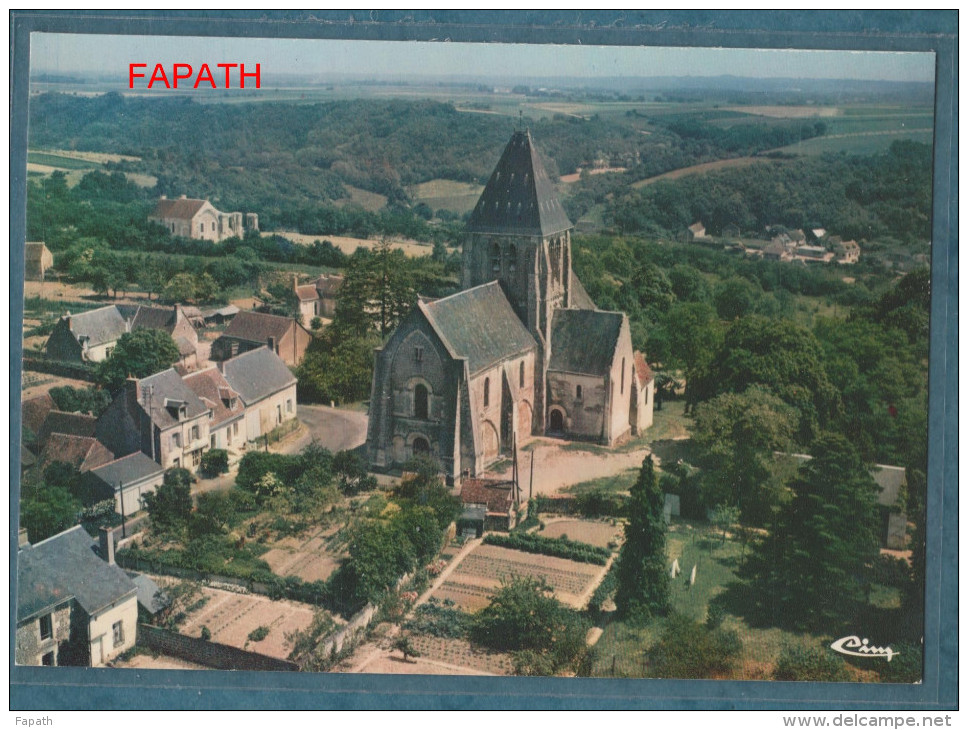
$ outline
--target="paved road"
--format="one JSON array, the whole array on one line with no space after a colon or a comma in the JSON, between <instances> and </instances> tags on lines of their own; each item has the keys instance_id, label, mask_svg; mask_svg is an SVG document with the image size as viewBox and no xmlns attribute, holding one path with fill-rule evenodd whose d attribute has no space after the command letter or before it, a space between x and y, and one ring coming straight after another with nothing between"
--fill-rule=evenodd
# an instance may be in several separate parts
<instances>
[{"instance_id":1,"label":"paved road","mask_svg":"<svg viewBox=\"0 0 968 730\"><path fill-rule=\"evenodd\" d=\"M368 418L365 413L323 406L316 406L299 404L298 409L298 417L301 422L298 432L290 434L280 442L269 447L270 451L288 454L298 453L316 438L323 447L334 453L338 451L355 448L365 442ZM193 490L195 494L203 492L230 489L234 484L236 470L234 466L230 473L211 479L199 479ZM259 447L250 443L250 449Z\"/></svg>"},{"instance_id":2,"label":"paved road","mask_svg":"<svg viewBox=\"0 0 968 730\"><path fill-rule=\"evenodd\" d=\"M285 453L296 453L305 447L315 437L323 447L333 452L355 448L365 442L368 419L367 414L361 412L344 410L325 406L299 404L298 409L298 417L305 427L301 435L280 445L279 450Z\"/></svg>"}]
</instances>

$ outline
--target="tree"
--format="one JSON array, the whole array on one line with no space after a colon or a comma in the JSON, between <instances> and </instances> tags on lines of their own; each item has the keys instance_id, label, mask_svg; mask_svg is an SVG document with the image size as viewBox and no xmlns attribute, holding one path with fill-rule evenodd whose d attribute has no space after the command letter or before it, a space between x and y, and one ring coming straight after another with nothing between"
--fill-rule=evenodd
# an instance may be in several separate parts
<instances>
[{"instance_id":1,"label":"tree","mask_svg":"<svg viewBox=\"0 0 968 730\"><path fill-rule=\"evenodd\" d=\"M722 539L721 544L724 544L727 534L727 530L739 519L740 511L738 507L724 503L721 503L713 510L711 522L722 529Z\"/></svg>"},{"instance_id":2,"label":"tree","mask_svg":"<svg viewBox=\"0 0 968 730\"><path fill-rule=\"evenodd\" d=\"M663 512L663 495L659 487L651 455L644 460L638 479L631 489L628 505L628 521L625 527L625 540L618 558L618 584L615 601L619 614L625 617L638 620L664 614L668 607L669 589L665 550L665 535L666 527Z\"/></svg>"},{"instance_id":3,"label":"tree","mask_svg":"<svg viewBox=\"0 0 968 730\"><path fill-rule=\"evenodd\" d=\"M725 393L697 406L694 413L695 419L694 440L701 452L701 464L704 468L704 494L707 504L737 505L744 520L756 524L763 524L769 520L775 507L783 501L785 492L782 463L776 459L775 452L788 450L797 426L797 413L777 397L756 385L739 394Z\"/></svg>"},{"instance_id":4,"label":"tree","mask_svg":"<svg viewBox=\"0 0 968 730\"><path fill-rule=\"evenodd\" d=\"M419 651L415 649L409 636L401 636L394 642L393 647L396 650L400 651L405 662L408 661L409 657L419 658L421 655Z\"/></svg>"},{"instance_id":5,"label":"tree","mask_svg":"<svg viewBox=\"0 0 968 730\"><path fill-rule=\"evenodd\" d=\"M354 254L350 259L343 283L339 289L333 327L337 331L362 337L374 329L385 339L416 303L416 291L412 274L412 265L400 249L393 250L385 237L371 252Z\"/></svg>"},{"instance_id":6,"label":"tree","mask_svg":"<svg viewBox=\"0 0 968 730\"><path fill-rule=\"evenodd\" d=\"M29 541L35 543L59 533L77 524L78 516L81 506L66 488L52 485L41 486L23 493L20 505L20 525L27 530Z\"/></svg>"},{"instance_id":7,"label":"tree","mask_svg":"<svg viewBox=\"0 0 968 730\"><path fill-rule=\"evenodd\" d=\"M515 667L518 674L554 674L566 668L575 669L586 651L585 638L587 626L580 615L564 606L553 597L551 587L532 578L515 577L504 581L489 605L474 615L470 633L471 641L494 650L515 652Z\"/></svg>"},{"instance_id":8,"label":"tree","mask_svg":"<svg viewBox=\"0 0 968 730\"><path fill-rule=\"evenodd\" d=\"M721 678L728 674L742 648L742 644L737 633L719 626L705 626L685 616L676 613L669 617L659 640L648 652L649 665L647 675L651 677L688 679Z\"/></svg>"},{"instance_id":9,"label":"tree","mask_svg":"<svg viewBox=\"0 0 968 730\"><path fill-rule=\"evenodd\" d=\"M190 472L183 468L172 468L165 472L162 483L155 492L144 495L145 504L153 523L156 528L163 532L178 530L185 526L191 515L193 507L191 492L191 486L193 478Z\"/></svg>"},{"instance_id":10,"label":"tree","mask_svg":"<svg viewBox=\"0 0 968 730\"><path fill-rule=\"evenodd\" d=\"M127 377L143 378L165 370L179 359L179 351L171 336L163 330L149 329L137 329L132 332L122 334L111 354L97 366L96 375L99 384L112 392L119 390L124 384Z\"/></svg>"},{"instance_id":11,"label":"tree","mask_svg":"<svg viewBox=\"0 0 968 730\"><path fill-rule=\"evenodd\" d=\"M866 600L879 547L877 535L876 485L853 446L839 434L825 434L811 445L814 458L803 465L793 485L794 497L780 512L767 537L753 549L743 573L751 578L764 618L775 623L828 632L848 623L854 617L856 608Z\"/></svg>"}]
</instances>

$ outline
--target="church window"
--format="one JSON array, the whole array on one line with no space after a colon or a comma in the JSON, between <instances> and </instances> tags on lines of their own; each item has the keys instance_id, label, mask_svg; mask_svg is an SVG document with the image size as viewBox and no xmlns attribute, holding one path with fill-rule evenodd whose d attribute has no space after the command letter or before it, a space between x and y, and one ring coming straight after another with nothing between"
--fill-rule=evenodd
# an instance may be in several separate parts
<instances>
[{"instance_id":1,"label":"church window","mask_svg":"<svg viewBox=\"0 0 968 730\"><path fill-rule=\"evenodd\" d=\"M495 273L499 273L501 269L501 251L498 243L493 243L491 249L491 259L492 271Z\"/></svg>"},{"instance_id":2,"label":"church window","mask_svg":"<svg viewBox=\"0 0 968 730\"><path fill-rule=\"evenodd\" d=\"M623 356L622 362L621 373L621 385L620 394L624 394L625 370L626 360Z\"/></svg>"},{"instance_id":3,"label":"church window","mask_svg":"<svg viewBox=\"0 0 968 730\"><path fill-rule=\"evenodd\" d=\"M524 388L525 380L525 365L523 361L519 365L519 386Z\"/></svg>"},{"instance_id":4,"label":"church window","mask_svg":"<svg viewBox=\"0 0 968 730\"><path fill-rule=\"evenodd\" d=\"M489 406L490 384L489 378L486 378L484 382L483 399L483 404L486 409Z\"/></svg>"},{"instance_id":5,"label":"church window","mask_svg":"<svg viewBox=\"0 0 968 730\"><path fill-rule=\"evenodd\" d=\"M508 266L509 272L513 273L516 269L517 252L516 248L513 244L509 246L508 253Z\"/></svg>"},{"instance_id":6,"label":"church window","mask_svg":"<svg viewBox=\"0 0 968 730\"><path fill-rule=\"evenodd\" d=\"M426 420L429 416L429 395L427 387L422 384L417 384L414 390L414 415L416 419Z\"/></svg>"},{"instance_id":7,"label":"church window","mask_svg":"<svg viewBox=\"0 0 968 730\"><path fill-rule=\"evenodd\" d=\"M414 347L414 360L417 362L422 362L423 358L423 347Z\"/></svg>"},{"instance_id":8,"label":"church window","mask_svg":"<svg viewBox=\"0 0 968 730\"><path fill-rule=\"evenodd\" d=\"M582 400L583 394L583 390L581 385L577 385L576 388L576 399L578 400Z\"/></svg>"}]
</instances>

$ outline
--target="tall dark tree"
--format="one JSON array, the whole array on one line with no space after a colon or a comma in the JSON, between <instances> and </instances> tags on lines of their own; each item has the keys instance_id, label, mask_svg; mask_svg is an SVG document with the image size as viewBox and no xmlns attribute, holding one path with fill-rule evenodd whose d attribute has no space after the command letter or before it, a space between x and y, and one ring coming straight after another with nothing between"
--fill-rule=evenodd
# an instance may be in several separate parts
<instances>
[{"instance_id":1,"label":"tall dark tree","mask_svg":"<svg viewBox=\"0 0 968 730\"><path fill-rule=\"evenodd\" d=\"M178 348L169 334L163 330L147 329L139 329L132 332L122 334L111 354L98 365L96 376L99 383L110 391L116 391L122 387L127 377L143 378L167 369L179 359Z\"/></svg>"},{"instance_id":2,"label":"tall dark tree","mask_svg":"<svg viewBox=\"0 0 968 730\"><path fill-rule=\"evenodd\" d=\"M666 567L665 538L666 527L663 514L663 494L659 487L651 455L644 460L637 482L630 489L631 497L628 506L628 521L625 527L625 540L618 559L618 584L615 601L619 614L627 618L642 619L666 613L669 601L669 581Z\"/></svg>"},{"instance_id":3,"label":"tall dark tree","mask_svg":"<svg viewBox=\"0 0 968 730\"><path fill-rule=\"evenodd\" d=\"M853 446L839 434L824 434L811 445L813 459L802 466L793 486L794 497L781 511L767 538L757 546L746 565L765 618L772 623L792 625L799 628L828 631L845 623L866 599L871 580L872 567L878 555L876 485Z\"/></svg>"},{"instance_id":4,"label":"tall dark tree","mask_svg":"<svg viewBox=\"0 0 968 730\"><path fill-rule=\"evenodd\" d=\"M193 478L190 472L183 468L173 468L166 471L163 478L163 482L154 493L146 494L144 498L145 504L155 527L163 531L180 529L185 526L191 515L193 505L191 495L191 485Z\"/></svg>"}]
</instances>

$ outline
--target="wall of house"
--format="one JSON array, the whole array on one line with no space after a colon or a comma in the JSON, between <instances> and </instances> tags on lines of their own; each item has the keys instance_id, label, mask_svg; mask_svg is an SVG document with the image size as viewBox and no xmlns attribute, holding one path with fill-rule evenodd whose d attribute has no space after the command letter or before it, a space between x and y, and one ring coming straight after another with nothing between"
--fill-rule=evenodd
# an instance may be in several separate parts
<instances>
[{"instance_id":1,"label":"wall of house","mask_svg":"<svg viewBox=\"0 0 968 730\"><path fill-rule=\"evenodd\" d=\"M299 310L301 317L301 321L307 328L313 318L321 315L316 311L320 300L314 299L315 300L301 301L299 306Z\"/></svg>"},{"instance_id":2,"label":"wall of house","mask_svg":"<svg viewBox=\"0 0 968 730\"><path fill-rule=\"evenodd\" d=\"M276 346L276 353L288 366L295 366L300 363L311 340L311 336L307 330L299 326L294 324L280 340Z\"/></svg>"},{"instance_id":3,"label":"wall of house","mask_svg":"<svg viewBox=\"0 0 968 730\"><path fill-rule=\"evenodd\" d=\"M89 618L89 639L91 647L91 665L99 667L135 645L137 628L137 600L135 592L127 597ZM114 626L118 621L122 626L122 642L114 644Z\"/></svg>"},{"instance_id":4,"label":"wall of house","mask_svg":"<svg viewBox=\"0 0 968 730\"><path fill-rule=\"evenodd\" d=\"M117 513L129 517L144 508L142 499L145 495L153 493L163 480L163 473L156 477L136 483L123 485L123 512L122 508L122 494L115 489L115 508Z\"/></svg>"},{"instance_id":5,"label":"wall of house","mask_svg":"<svg viewBox=\"0 0 968 730\"><path fill-rule=\"evenodd\" d=\"M282 423L297 417L296 384L292 385L260 401L246 405L246 437L248 441L253 441L268 433Z\"/></svg>"},{"instance_id":6,"label":"wall of house","mask_svg":"<svg viewBox=\"0 0 968 730\"><path fill-rule=\"evenodd\" d=\"M60 360L74 361L79 362L83 360L81 348L71 333L65 320L59 320L52 331L45 348L48 357Z\"/></svg>"},{"instance_id":7,"label":"wall of house","mask_svg":"<svg viewBox=\"0 0 968 730\"><path fill-rule=\"evenodd\" d=\"M40 615L17 625L15 643L15 660L18 665L29 666L38 666L42 665L43 656L49 652L54 652L54 666L59 665L58 648L59 643L70 639L70 624L71 602L67 601L51 610L52 630L51 638L42 640L40 634Z\"/></svg>"},{"instance_id":8,"label":"wall of house","mask_svg":"<svg viewBox=\"0 0 968 730\"><path fill-rule=\"evenodd\" d=\"M583 375L550 370L547 375L549 398L546 425L547 431L551 430L551 412L556 409L562 411L565 430L565 435L578 439L598 441L602 440L605 423L606 395L605 379L600 376ZM576 397L578 385L582 390L581 398Z\"/></svg>"},{"instance_id":9,"label":"wall of house","mask_svg":"<svg viewBox=\"0 0 968 730\"><path fill-rule=\"evenodd\" d=\"M210 448L224 449L228 450L239 449L244 445L246 439L245 422L244 415L229 423L220 426L216 429L210 431L209 442ZM214 436L214 447L211 443Z\"/></svg>"},{"instance_id":10,"label":"wall of house","mask_svg":"<svg viewBox=\"0 0 968 730\"><path fill-rule=\"evenodd\" d=\"M193 463L192 452L208 449L209 445L209 424L207 412L193 419L188 419L162 431L159 440L160 447L155 460L166 469L173 467L177 458L178 466L192 470L198 466ZM180 446L176 446L172 439L174 434L178 434ZM192 439L192 429L197 426L198 436Z\"/></svg>"}]
</instances>

